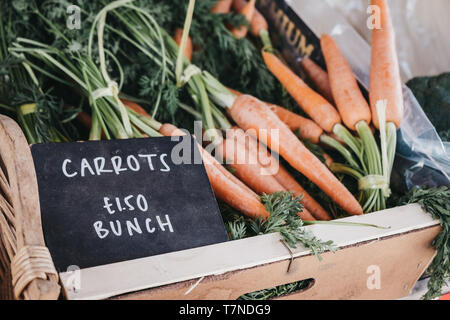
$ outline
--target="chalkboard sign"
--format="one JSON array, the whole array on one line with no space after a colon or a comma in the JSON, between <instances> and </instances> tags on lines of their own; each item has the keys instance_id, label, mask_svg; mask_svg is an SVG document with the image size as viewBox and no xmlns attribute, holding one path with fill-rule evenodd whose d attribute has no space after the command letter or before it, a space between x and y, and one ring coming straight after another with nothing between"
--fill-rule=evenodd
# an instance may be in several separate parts
<instances>
[{"instance_id":1,"label":"chalkboard sign","mask_svg":"<svg viewBox=\"0 0 450 320\"><path fill-rule=\"evenodd\" d=\"M227 237L223 222L195 141L192 137L187 136L173 142L170 137L90 142L35 144L31 148L37 175L45 240L58 272L65 272L69 266L77 266L81 269L218 243L226 241Z\"/></svg>"}]
</instances>

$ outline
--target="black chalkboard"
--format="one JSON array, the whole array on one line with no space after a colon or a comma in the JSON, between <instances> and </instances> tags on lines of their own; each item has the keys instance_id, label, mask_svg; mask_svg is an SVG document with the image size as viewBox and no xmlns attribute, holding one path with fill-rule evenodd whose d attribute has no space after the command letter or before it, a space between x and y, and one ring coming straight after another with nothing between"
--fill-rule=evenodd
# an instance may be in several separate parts
<instances>
[{"instance_id":1,"label":"black chalkboard","mask_svg":"<svg viewBox=\"0 0 450 320\"><path fill-rule=\"evenodd\" d=\"M70 266L77 266L82 269L227 241L227 237L223 222L195 141L191 136L185 136L181 142L173 141L170 137L90 142L36 144L31 147L37 175L45 240L58 271L63 272Z\"/></svg>"}]
</instances>

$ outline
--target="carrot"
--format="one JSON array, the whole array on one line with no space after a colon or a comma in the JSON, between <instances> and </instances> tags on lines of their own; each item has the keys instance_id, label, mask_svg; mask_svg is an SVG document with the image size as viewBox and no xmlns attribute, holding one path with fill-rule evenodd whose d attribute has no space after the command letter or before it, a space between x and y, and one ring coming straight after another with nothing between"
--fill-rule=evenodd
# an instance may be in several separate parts
<instances>
[{"instance_id":1,"label":"carrot","mask_svg":"<svg viewBox=\"0 0 450 320\"><path fill-rule=\"evenodd\" d=\"M132 110L138 114L142 116L144 116L151 117L144 108L139 105L136 103L129 100L123 99L121 99L122 103L128 108Z\"/></svg>"},{"instance_id":2,"label":"carrot","mask_svg":"<svg viewBox=\"0 0 450 320\"><path fill-rule=\"evenodd\" d=\"M332 132L335 125L341 123L341 118L336 110L327 100L307 86L304 81L300 78L292 71L279 59L273 54L263 50L262 53L264 60L268 68L281 83L300 106L313 120L327 132Z\"/></svg>"},{"instance_id":3,"label":"carrot","mask_svg":"<svg viewBox=\"0 0 450 320\"><path fill-rule=\"evenodd\" d=\"M266 170L259 164L256 158L256 154L249 152L250 151L234 139L223 139L219 146L215 149L217 154L224 159L231 168L233 168L236 176L258 194L264 194L262 193L271 194L277 192L286 191L282 185Z\"/></svg>"},{"instance_id":4,"label":"carrot","mask_svg":"<svg viewBox=\"0 0 450 320\"><path fill-rule=\"evenodd\" d=\"M321 46L327 66L329 77L334 99L343 121L347 127L355 131L357 122L364 121L369 125L371 121L371 112L368 104L360 90L356 79L351 68L332 37L324 34L321 38Z\"/></svg>"},{"instance_id":5,"label":"carrot","mask_svg":"<svg viewBox=\"0 0 450 320\"><path fill-rule=\"evenodd\" d=\"M267 168L269 172L273 172L273 176L281 186L287 190L293 192L294 197L303 196L301 203L305 206L304 215L300 215L302 219L306 220L311 219L305 215L312 215L317 218L323 220L329 220L331 219L327 212L323 209L321 205L314 200L307 192L289 173L267 149L263 144L259 142L251 135L247 134L241 129L236 127L231 130L227 131L227 137L234 138L236 139L248 149L251 154L258 154L258 158L259 162L263 167Z\"/></svg>"},{"instance_id":6,"label":"carrot","mask_svg":"<svg viewBox=\"0 0 450 320\"><path fill-rule=\"evenodd\" d=\"M329 79L328 73L324 70L312 60L307 57L301 59L301 64L308 77L314 85L319 93L332 104L334 104L334 101Z\"/></svg>"},{"instance_id":7,"label":"carrot","mask_svg":"<svg viewBox=\"0 0 450 320\"><path fill-rule=\"evenodd\" d=\"M241 184L236 183L237 178L230 179L231 174L218 163L216 159L200 146L199 148L211 186L216 196L234 208L252 218L256 217L267 218L269 214L264 207L257 196L250 189L242 187ZM182 136L186 134L171 124L163 124L160 129L160 133L166 136Z\"/></svg>"},{"instance_id":8,"label":"carrot","mask_svg":"<svg viewBox=\"0 0 450 320\"><path fill-rule=\"evenodd\" d=\"M92 125L92 116L87 113L83 111L77 115L76 120L82 124L86 129L91 129ZM102 130L101 134L101 138L104 139L106 139L106 137L103 130Z\"/></svg>"},{"instance_id":9,"label":"carrot","mask_svg":"<svg viewBox=\"0 0 450 320\"><path fill-rule=\"evenodd\" d=\"M221 165L207 152L199 145L198 146L202 154L202 158L208 160L208 162L217 167L217 169L221 171L224 176L229 179L243 189L249 194L250 194L255 198L259 200L259 197L250 189ZM142 116L151 117L141 106L131 101L125 99L121 99L125 106L131 109L137 113ZM169 124L165 124L160 128L160 133L164 135L172 135L173 132L175 132L179 135L184 135L185 133L174 126Z\"/></svg>"},{"instance_id":10,"label":"carrot","mask_svg":"<svg viewBox=\"0 0 450 320\"><path fill-rule=\"evenodd\" d=\"M188 41L185 50L185 54L186 58L190 61L192 60L193 50L193 43L191 37L188 37ZM174 39L178 46L180 46L183 33L183 29L179 28L177 28L174 35Z\"/></svg>"},{"instance_id":11,"label":"carrot","mask_svg":"<svg viewBox=\"0 0 450 320\"><path fill-rule=\"evenodd\" d=\"M246 95L242 95L237 97L232 107L227 110L232 119L244 130L252 129L256 131L259 139L274 151L279 151L280 155L293 167L304 175L315 184L346 211L350 214L358 215L363 213L361 206L351 193L344 186L329 170L321 161L314 156L275 114L264 103L253 97Z\"/></svg>"},{"instance_id":12,"label":"carrot","mask_svg":"<svg viewBox=\"0 0 450 320\"><path fill-rule=\"evenodd\" d=\"M308 139L314 143L318 143L321 135L323 134L323 130L313 121L292 112L286 109L276 105L268 104L269 108L280 118L280 120L287 124L287 125L292 131L299 130L300 136L303 139Z\"/></svg>"},{"instance_id":13,"label":"carrot","mask_svg":"<svg viewBox=\"0 0 450 320\"><path fill-rule=\"evenodd\" d=\"M394 30L391 19L390 11L386 0L372 0L371 4L380 7L381 25L380 29L373 29L372 34L372 51L370 73L370 87L369 94L373 120L374 125L379 129L379 122L376 105L379 100L387 100L386 115L386 122L393 122L399 129L403 117L404 109L402 91L402 86L398 61L396 50Z\"/></svg>"},{"instance_id":14,"label":"carrot","mask_svg":"<svg viewBox=\"0 0 450 320\"><path fill-rule=\"evenodd\" d=\"M330 168L331 166L334 162L333 158L329 155L327 153L323 153L323 157L325 158L325 162L328 167Z\"/></svg>"},{"instance_id":15,"label":"carrot","mask_svg":"<svg viewBox=\"0 0 450 320\"><path fill-rule=\"evenodd\" d=\"M211 12L218 14L225 14L230 12L231 7L233 0L218 0L216 4L211 10Z\"/></svg>"},{"instance_id":16,"label":"carrot","mask_svg":"<svg viewBox=\"0 0 450 320\"><path fill-rule=\"evenodd\" d=\"M323 131L315 122L311 120L294 113L284 108L270 103L264 102L280 119L282 121L293 131L298 130L302 139L306 139L310 140L314 143L318 143L320 137L323 133ZM243 95L238 91L228 88L228 90L237 96Z\"/></svg>"},{"instance_id":17,"label":"carrot","mask_svg":"<svg viewBox=\"0 0 450 320\"><path fill-rule=\"evenodd\" d=\"M91 116L87 113L83 111L77 114L76 120L80 122L83 126L87 128L91 128L92 124L92 120Z\"/></svg>"},{"instance_id":18,"label":"carrot","mask_svg":"<svg viewBox=\"0 0 450 320\"><path fill-rule=\"evenodd\" d=\"M261 31L268 31L269 27L267 22L263 15L255 8L255 10L252 18L250 22L251 27L250 31L255 37L259 37L261 35ZM237 12L239 12L249 3L245 0L234 0L232 5L234 10Z\"/></svg>"},{"instance_id":19,"label":"carrot","mask_svg":"<svg viewBox=\"0 0 450 320\"><path fill-rule=\"evenodd\" d=\"M235 178L232 174L216 161L211 161L213 164L218 166L219 170L221 170L223 174L241 187L247 190L247 192L253 193L254 197L259 199L259 197L255 194L246 186L240 180ZM137 113L142 116L151 117L141 106L131 101L125 99L121 99L125 106L133 110ZM183 136L185 134L180 130L174 126L170 127L168 123L164 127L164 132L159 132L164 135L164 133L170 133L176 130L177 133L182 133ZM204 157L210 158L211 156L207 151ZM199 148L203 149L199 144Z\"/></svg>"},{"instance_id":20,"label":"carrot","mask_svg":"<svg viewBox=\"0 0 450 320\"><path fill-rule=\"evenodd\" d=\"M238 13L243 15L249 23L250 23L253 17L255 10L255 1L257 0L250 0L242 9L238 11ZM231 32L236 38L240 39L246 37L246 36L248 32L248 27L246 26L242 26L238 27L232 28Z\"/></svg>"},{"instance_id":21,"label":"carrot","mask_svg":"<svg viewBox=\"0 0 450 320\"><path fill-rule=\"evenodd\" d=\"M204 150L202 146L198 145L202 158L206 163L211 164L215 166L217 170L221 171L222 175L236 184L247 193L251 195L251 196L259 201L259 196L255 193L247 186L240 180L238 179L226 169L209 153ZM174 126L170 124L166 124L160 129L160 133L164 135L172 135L173 132L177 133L177 135L184 135L185 133Z\"/></svg>"}]
</instances>

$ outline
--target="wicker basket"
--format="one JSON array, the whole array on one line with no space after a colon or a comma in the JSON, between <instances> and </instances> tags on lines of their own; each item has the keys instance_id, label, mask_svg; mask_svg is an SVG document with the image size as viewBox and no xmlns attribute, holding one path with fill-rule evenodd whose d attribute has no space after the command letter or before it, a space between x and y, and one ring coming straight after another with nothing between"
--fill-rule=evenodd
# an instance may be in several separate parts
<instances>
[{"instance_id":1,"label":"wicker basket","mask_svg":"<svg viewBox=\"0 0 450 320\"><path fill-rule=\"evenodd\" d=\"M60 294L60 287L58 283L58 276L47 248L45 246L40 216L40 209L36 176L32 158L28 144L19 126L10 118L0 115L0 264L0 299L57 299Z\"/></svg>"}]
</instances>

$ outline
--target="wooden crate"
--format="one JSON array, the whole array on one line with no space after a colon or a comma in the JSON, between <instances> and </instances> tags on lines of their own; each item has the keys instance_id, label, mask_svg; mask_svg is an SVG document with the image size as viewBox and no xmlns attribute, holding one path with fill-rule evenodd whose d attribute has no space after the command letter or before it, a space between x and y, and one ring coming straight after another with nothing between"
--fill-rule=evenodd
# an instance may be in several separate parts
<instances>
[{"instance_id":1,"label":"wooden crate","mask_svg":"<svg viewBox=\"0 0 450 320\"><path fill-rule=\"evenodd\" d=\"M23 256L24 251L45 247L41 224L40 209L35 171L28 144L17 124L7 117L0 116L0 201L1 205L0 224L0 298L14 298L14 288L16 299L58 299L62 283L64 299L234 299L246 293L310 278L315 279L308 288L279 299L391 299L406 296L435 256L435 249L430 245L441 229L438 223L416 205L405 206L362 216L341 219L345 221L374 224L391 228L383 229L364 227L317 225L307 227L320 239L333 241L341 248L335 253L324 253L321 262L303 247L292 250L283 245L279 234L272 234L103 266L59 274L61 282L48 266L48 261L43 258L45 268L35 263L33 254ZM11 282L12 274L22 274L27 275L25 287L19 291ZM372 286L373 272L379 276L379 288ZM17 253L21 253L22 264L17 264ZM36 269L26 269L34 263ZM18 272L17 265L23 267ZM10 262L15 261L15 268Z\"/></svg>"}]
</instances>

